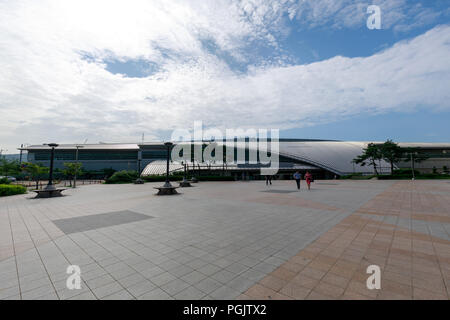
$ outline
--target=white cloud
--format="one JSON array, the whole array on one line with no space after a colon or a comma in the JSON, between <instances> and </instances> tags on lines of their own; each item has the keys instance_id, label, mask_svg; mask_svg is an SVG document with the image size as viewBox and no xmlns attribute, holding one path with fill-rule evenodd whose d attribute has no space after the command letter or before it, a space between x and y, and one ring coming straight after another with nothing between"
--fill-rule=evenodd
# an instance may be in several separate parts
<instances>
[{"instance_id":1,"label":"white cloud","mask_svg":"<svg viewBox=\"0 0 450 320\"><path fill-rule=\"evenodd\" d=\"M436 109L449 109L450 54L450 26L438 27L408 42L403 42L376 55L365 58L336 57L326 61L305 65L264 65L259 63L244 74L234 72L227 63L204 48L202 40L212 40L220 50L242 61L251 60L246 49L250 46L261 44L278 48L277 37L287 32L282 16L293 4L286 0L283 7L274 2L250 1L235 3L215 1L207 6L204 1L175 2L157 1L55 1L0 1L0 145L12 150L21 143L64 142L81 142L88 137L90 142L105 141L138 141L142 132L156 139L159 133L179 127L191 127L194 120L203 120L205 125L224 127L273 127L290 128L331 121L364 112L407 111L421 106ZM109 73L100 59L108 56L120 59L143 59L155 62L162 68L147 78L130 78ZM86 53L99 59L95 61L85 60L81 53Z\"/></svg>"}]
</instances>

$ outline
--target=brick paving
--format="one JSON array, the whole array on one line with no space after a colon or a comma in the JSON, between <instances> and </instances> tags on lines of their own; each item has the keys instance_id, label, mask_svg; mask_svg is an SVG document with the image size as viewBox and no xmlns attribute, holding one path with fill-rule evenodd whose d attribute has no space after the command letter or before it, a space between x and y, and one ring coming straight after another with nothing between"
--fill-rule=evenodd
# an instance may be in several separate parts
<instances>
[{"instance_id":1,"label":"brick paving","mask_svg":"<svg viewBox=\"0 0 450 320\"><path fill-rule=\"evenodd\" d=\"M449 299L449 200L450 183L443 181L392 182L388 181L336 181L313 184L313 190L288 193L296 188L292 181L274 181L271 187L256 182L217 182L199 183L193 188L181 189L183 194L171 197L156 197L153 187L159 184L131 185L93 185L67 190L65 197L49 199L32 199L32 194L0 198L0 299L224 299L247 298L276 299L381 299L385 298L414 299ZM67 235L56 226L55 221L92 221L122 212L117 223L98 224L95 229L75 228ZM365 266L378 263L382 270L381 290L368 290L365 285L367 277ZM66 288L67 265L77 265L81 267L82 289L70 290ZM150 217L137 221L122 215L126 212ZM281 193L261 192L268 190L285 190Z\"/></svg>"},{"instance_id":2,"label":"brick paving","mask_svg":"<svg viewBox=\"0 0 450 320\"><path fill-rule=\"evenodd\" d=\"M446 300L450 298L450 183L441 181L401 181L392 185L328 231L246 291L238 299L409 299L439 299ZM366 283L369 276L366 272L368 265L378 265L381 270L381 289L368 290Z\"/></svg>"}]
</instances>

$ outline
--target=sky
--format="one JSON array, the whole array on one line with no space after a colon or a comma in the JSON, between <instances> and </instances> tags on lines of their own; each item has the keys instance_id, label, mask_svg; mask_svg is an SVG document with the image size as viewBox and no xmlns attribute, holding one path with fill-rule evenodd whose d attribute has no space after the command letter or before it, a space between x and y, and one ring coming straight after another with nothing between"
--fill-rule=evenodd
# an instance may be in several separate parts
<instances>
[{"instance_id":1,"label":"sky","mask_svg":"<svg viewBox=\"0 0 450 320\"><path fill-rule=\"evenodd\" d=\"M450 2L446 0L421 1L415 0L282 0L276 1L254 0L189 0L185 1L155 0L102 1L98 0L0 0L0 149L13 154L21 144L64 143L139 142L144 132L146 141L167 140L174 129L192 129L195 121L202 121L205 129L280 129L280 137L370 141L394 140L408 142L450 142ZM371 15L367 10L371 4L380 7L381 29L369 29L367 23Z\"/></svg>"}]
</instances>

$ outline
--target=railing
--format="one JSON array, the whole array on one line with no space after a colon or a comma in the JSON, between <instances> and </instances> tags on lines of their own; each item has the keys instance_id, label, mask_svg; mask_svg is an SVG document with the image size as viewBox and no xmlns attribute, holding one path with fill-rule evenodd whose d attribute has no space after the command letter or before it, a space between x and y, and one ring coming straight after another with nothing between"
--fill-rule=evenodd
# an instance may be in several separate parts
<instances>
[{"instance_id":1,"label":"railing","mask_svg":"<svg viewBox=\"0 0 450 320\"><path fill-rule=\"evenodd\" d=\"M104 180L92 179L83 179L81 180L77 179L76 185L79 186L83 185L100 184L104 182ZM34 181L30 181L26 180L28 181L18 181L12 182L12 184L19 185L21 185L27 188L36 189L36 182ZM59 180L55 181L54 180L54 185L60 187L69 187L73 186L73 180L63 180L57 181ZM47 185L48 181L44 180L38 182L38 189L41 190Z\"/></svg>"}]
</instances>

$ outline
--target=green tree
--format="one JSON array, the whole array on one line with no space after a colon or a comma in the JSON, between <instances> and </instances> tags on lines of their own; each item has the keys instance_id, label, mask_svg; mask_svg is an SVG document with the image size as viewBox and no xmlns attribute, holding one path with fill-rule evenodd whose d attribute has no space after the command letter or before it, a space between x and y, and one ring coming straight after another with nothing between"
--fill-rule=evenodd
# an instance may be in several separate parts
<instances>
[{"instance_id":1,"label":"green tree","mask_svg":"<svg viewBox=\"0 0 450 320\"><path fill-rule=\"evenodd\" d=\"M10 175L15 176L19 174L21 170L20 165L18 160L8 160L4 157L0 159L0 173L5 176L9 176Z\"/></svg>"},{"instance_id":2,"label":"green tree","mask_svg":"<svg viewBox=\"0 0 450 320\"><path fill-rule=\"evenodd\" d=\"M372 166L374 170L375 175L378 175L377 166L377 161L381 159L382 159L382 157L381 148L379 144L369 143L367 147L363 149L363 153L351 161L362 166L364 166L367 164Z\"/></svg>"},{"instance_id":3,"label":"green tree","mask_svg":"<svg viewBox=\"0 0 450 320\"><path fill-rule=\"evenodd\" d=\"M30 163L23 163L21 169L25 172L30 175L31 179L36 182L36 189L40 188L39 187L39 181L49 172L49 168L42 165L43 164L37 163L38 164Z\"/></svg>"},{"instance_id":4,"label":"green tree","mask_svg":"<svg viewBox=\"0 0 450 320\"><path fill-rule=\"evenodd\" d=\"M420 147L408 147L404 148L401 148L403 161L406 162L411 162L411 169L413 173L415 169L415 163L420 163L428 159L429 157L423 152L422 151Z\"/></svg>"},{"instance_id":5,"label":"green tree","mask_svg":"<svg viewBox=\"0 0 450 320\"><path fill-rule=\"evenodd\" d=\"M82 163L76 162L70 162L68 163L64 163L65 170L64 168L63 171L63 172L65 176L67 176L68 179L70 179L70 186L72 186L72 179L74 179L76 175L80 175L82 172Z\"/></svg>"},{"instance_id":6,"label":"green tree","mask_svg":"<svg viewBox=\"0 0 450 320\"><path fill-rule=\"evenodd\" d=\"M400 146L396 143L391 140L387 140L387 141L380 145L381 156L383 160L390 163L391 173L392 174L394 170L394 163L401 161L402 157L402 150Z\"/></svg>"},{"instance_id":7,"label":"green tree","mask_svg":"<svg viewBox=\"0 0 450 320\"><path fill-rule=\"evenodd\" d=\"M111 168L105 168L101 170L103 175L104 175L104 179L107 179L111 177L111 176L117 171Z\"/></svg>"}]
</instances>

